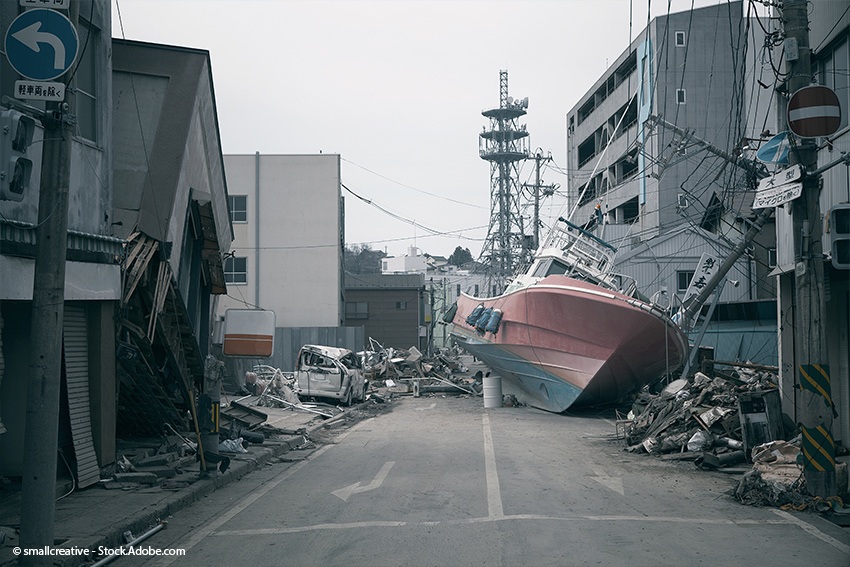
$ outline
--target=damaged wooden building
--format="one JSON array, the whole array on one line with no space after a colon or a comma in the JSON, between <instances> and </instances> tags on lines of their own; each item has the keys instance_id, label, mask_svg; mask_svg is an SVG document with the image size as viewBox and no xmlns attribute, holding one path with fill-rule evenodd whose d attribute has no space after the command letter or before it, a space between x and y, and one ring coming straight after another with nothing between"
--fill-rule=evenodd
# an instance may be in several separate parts
<instances>
[{"instance_id":1,"label":"damaged wooden building","mask_svg":"<svg viewBox=\"0 0 850 567\"><path fill-rule=\"evenodd\" d=\"M217 298L226 292L222 261L232 242L225 177L209 52L204 50L111 39L110 2L94 0L80 20L81 43L89 40L80 60L77 86L91 96L78 96L78 130L74 138L69 206L59 446L79 489L95 483L116 462L116 447L120 436L157 435L167 424L184 429L191 425L194 395L201 380ZM0 450L0 476L20 477L26 439L24 429L32 299L40 162L40 151L33 153L33 181L21 201L0 200ZM3 60L0 78L2 94L11 96L17 76ZM3 2L0 8L0 24L8 25L17 15L17 4ZM39 126L34 145L44 136Z\"/></svg>"}]
</instances>

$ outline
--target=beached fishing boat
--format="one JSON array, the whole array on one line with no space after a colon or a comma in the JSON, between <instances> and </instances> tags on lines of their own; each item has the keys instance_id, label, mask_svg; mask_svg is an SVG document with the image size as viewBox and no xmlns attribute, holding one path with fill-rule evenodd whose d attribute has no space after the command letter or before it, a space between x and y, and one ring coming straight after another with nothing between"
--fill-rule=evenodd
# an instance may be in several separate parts
<instances>
[{"instance_id":1,"label":"beached fishing boat","mask_svg":"<svg viewBox=\"0 0 850 567\"><path fill-rule=\"evenodd\" d=\"M447 313L446 322L451 324L451 332L458 344L485 363L502 378L503 393L515 395L519 401L548 411L561 412L573 406L602 404L616 401L679 367L688 355L687 337L664 311L639 295L633 279L611 272L615 248L561 217L527 271L515 278L502 295L486 298L462 294L455 309Z\"/></svg>"}]
</instances>

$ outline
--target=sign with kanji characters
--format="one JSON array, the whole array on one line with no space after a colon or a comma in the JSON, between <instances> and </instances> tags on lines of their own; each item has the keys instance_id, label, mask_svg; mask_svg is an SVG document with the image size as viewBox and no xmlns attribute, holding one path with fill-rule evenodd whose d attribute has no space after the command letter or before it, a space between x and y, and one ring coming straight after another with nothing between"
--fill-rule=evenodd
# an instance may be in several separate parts
<instances>
[{"instance_id":1,"label":"sign with kanji characters","mask_svg":"<svg viewBox=\"0 0 850 567\"><path fill-rule=\"evenodd\" d=\"M705 252L701 257L693 275L682 302L686 304L690 298L695 297L709 282L720 266L719 260L714 256Z\"/></svg>"},{"instance_id":2,"label":"sign with kanji characters","mask_svg":"<svg viewBox=\"0 0 850 567\"><path fill-rule=\"evenodd\" d=\"M841 109L840 102L835 92L826 86L813 85L798 89L791 97L788 103L787 112L788 127L794 133L803 138L812 138L829 136L837 131L841 123Z\"/></svg>"},{"instance_id":3,"label":"sign with kanji characters","mask_svg":"<svg viewBox=\"0 0 850 567\"><path fill-rule=\"evenodd\" d=\"M24 78L39 81L50 81L59 77L71 68L78 55L79 43L76 29L70 20L58 11L41 8L28 10L20 14L10 25L6 33L4 44L9 63Z\"/></svg>"},{"instance_id":4,"label":"sign with kanji characters","mask_svg":"<svg viewBox=\"0 0 850 567\"><path fill-rule=\"evenodd\" d=\"M778 172L771 176L760 180L757 189L759 192L773 189L779 186L794 182L800 180L803 175L803 170L802 166L798 164Z\"/></svg>"},{"instance_id":5,"label":"sign with kanji characters","mask_svg":"<svg viewBox=\"0 0 850 567\"><path fill-rule=\"evenodd\" d=\"M16 81L14 94L15 98L26 100L59 101L63 101L65 96L65 90L66 86L64 83L56 82L26 81Z\"/></svg>"},{"instance_id":6,"label":"sign with kanji characters","mask_svg":"<svg viewBox=\"0 0 850 567\"><path fill-rule=\"evenodd\" d=\"M793 183L781 185L772 189L757 192L752 207L754 209L758 209L771 207L775 207L798 198L802 194L803 184L799 183Z\"/></svg>"}]
</instances>

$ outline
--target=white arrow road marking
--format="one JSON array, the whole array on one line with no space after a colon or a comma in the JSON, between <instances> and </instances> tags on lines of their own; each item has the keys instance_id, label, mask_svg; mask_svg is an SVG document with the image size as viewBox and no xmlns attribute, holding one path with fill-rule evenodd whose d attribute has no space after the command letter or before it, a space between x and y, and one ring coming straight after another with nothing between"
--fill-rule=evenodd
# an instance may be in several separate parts
<instances>
[{"instance_id":1,"label":"white arrow road marking","mask_svg":"<svg viewBox=\"0 0 850 567\"><path fill-rule=\"evenodd\" d=\"M63 69L65 65L66 52L65 47L61 40L56 35L49 33L40 31L42 22L36 22L14 33L12 37L25 45L36 53L40 52L40 43L48 43L54 50L54 69Z\"/></svg>"},{"instance_id":2,"label":"white arrow road marking","mask_svg":"<svg viewBox=\"0 0 850 567\"><path fill-rule=\"evenodd\" d=\"M380 487L388 474L395 463L394 461L387 461L374 478L368 485L360 486L360 482L355 483L346 487L334 491L331 493L345 501L352 495L358 493L374 490Z\"/></svg>"},{"instance_id":3,"label":"white arrow road marking","mask_svg":"<svg viewBox=\"0 0 850 567\"><path fill-rule=\"evenodd\" d=\"M588 466L592 469L596 476L589 476L589 478L624 496L624 491L621 477L613 477L606 474L604 470L588 462Z\"/></svg>"},{"instance_id":4,"label":"white arrow road marking","mask_svg":"<svg viewBox=\"0 0 850 567\"><path fill-rule=\"evenodd\" d=\"M430 406L426 407L421 407L413 408L417 411L422 411L427 409L431 409L435 408L436 404L437 403L432 403Z\"/></svg>"}]
</instances>

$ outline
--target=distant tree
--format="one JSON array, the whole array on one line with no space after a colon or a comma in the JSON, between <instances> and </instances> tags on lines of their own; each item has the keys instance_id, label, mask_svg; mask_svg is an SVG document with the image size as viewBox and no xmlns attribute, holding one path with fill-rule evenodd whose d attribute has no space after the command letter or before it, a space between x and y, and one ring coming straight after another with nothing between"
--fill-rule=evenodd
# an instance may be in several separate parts
<instances>
[{"instance_id":1,"label":"distant tree","mask_svg":"<svg viewBox=\"0 0 850 567\"><path fill-rule=\"evenodd\" d=\"M381 273L381 260L387 255L383 252L378 250L372 250L368 244L358 245L346 246L344 250L344 269L350 273L361 274L374 274Z\"/></svg>"},{"instance_id":2,"label":"distant tree","mask_svg":"<svg viewBox=\"0 0 850 567\"><path fill-rule=\"evenodd\" d=\"M448 259L448 263L452 265L459 266L464 264L473 260L473 256L468 248L464 248L457 246L455 250L452 254Z\"/></svg>"}]
</instances>

